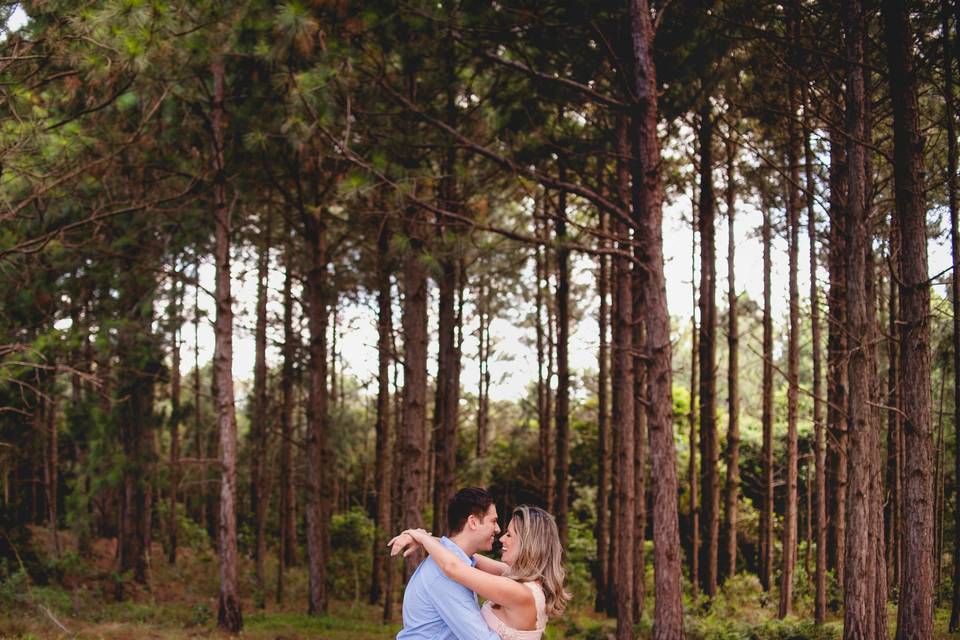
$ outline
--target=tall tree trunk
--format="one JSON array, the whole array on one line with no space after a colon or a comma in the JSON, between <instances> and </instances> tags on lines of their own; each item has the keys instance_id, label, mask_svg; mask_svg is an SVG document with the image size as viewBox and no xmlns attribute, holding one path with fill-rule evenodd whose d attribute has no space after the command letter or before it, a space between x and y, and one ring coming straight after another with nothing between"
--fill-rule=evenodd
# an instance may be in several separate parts
<instances>
[{"instance_id":1,"label":"tall tree trunk","mask_svg":"<svg viewBox=\"0 0 960 640\"><path fill-rule=\"evenodd\" d=\"M441 272L438 284L438 371L434 420L435 426L435 480L433 500L434 532L445 530L447 502L455 493L456 442L459 410L461 357L457 335L461 318L457 311L456 295L461 277L460 270L462 262L458 254L456 238L462 233L462 225L453 224L438 214L437 222L442 242ZM444 150L443 171L439 186L440 205L449 211L459 211L456 176L457 148L451 142ZM444 74L446 78L445 122L452 127L457 127L457 78L453 36L446 39L444 54ZM448 18L452 19L452 4Z\"/></svg>"},{"instance_id":2,"label":"tall tree trunk","mask_svg":"<svg viewBox=\"0 0 960 640\"><path fill-rule=\"evenodd\" d=\"M646 415L643 409L645 401L646 365L634 348L634 354L631 360L633 368L634 422L634 454L633 459L635 487L634 492L634 522L633 597L632 601L634 610L633 619L638 622L643 616L646 594L645 569L645 548L647 515L646 494L646 451L645 440L647 436ZM642 345L644 338L644 326L637 319L643 317L644 305L639 262L635 261L633 265L632 297L633 311L633 330L632 345ZM639 260L640 256L635 246L634 257Z\"/></svg>"},{"instance_id":3,"label":"tall tree trunk","mask_svg":"<svg viewBox=\"0 0 960 640\"><path fill-rule=\"evenodd\" d=\"M654 481L654 559L655 585L654 640L681 640L683 636L681 565L677 500L678 489L673 424L670 324L663 264L661 158L657 131L658 117L656 73L652 55L654 32L647 0L630 0L631 37L634 65L632 83L636 100L633 112L633 135L637 161L634 176L634 212L637 224L636 240L643 269L642 285L644 305L645 340L642 351L648 359L646 398L652 474Z\"/></svg>"},{"instance_id":4,"label":"tall tree trunk","mask_svg":"<svg viewBox=\"0 0 960 640\"><path fill-rule=\"evenodd\" d=\"M829 247L828 336L828 392L827 415L828 449L831 486L829 503L831 507L828 552L829 566L834 569L838 585L845 585L845 564L848 468L847 460L848 422L846 412L848 379L846 363L846 355L848 346L846 296L847 278L846 274L847 252L847 157L842 132L832 127L830 133L829 207L830 223ZM841 113L839 109L834 115L834 120L839 122Z\"/></svg>"},{"instance_id":5,"label":"tall tree trunk","mask_svg":"<svg viewBox=\"0 0 960 640\"><path fill-rule=\"evenodd\" d=\"M945 111L948 146L948 177L947 181L952 263L954 268L951 280L951 300L953 315L952 356L955 437L954 462L954 505L960 505L960 431L960 378L960 278L957 274L957 267L960 263L960 231L958 227L958 157L954 95L954 80L952 63L960 46L960 17L955 17L954 26L956 41L951 52L949 20L949 1L941 0L941 23L945 65ZM955 522L954 526L951 611L949 625L950 632L955 632L960 626L960 509L954 507Z\"/></svg>"},{"instance_id":6,"label":"tall tree trunk","mask_svg":"<svg viewBox=\"0 0 960 640\"><path fill-rule=\"evenodd\" d=\"M173 285L172 300L170 308L171 348L170 394L171 398L170 429L170 487L168 513L168 562L173 566L176 562L178 538L177 501L180 479L180 438L179 427L181 420L181 348L179 336L181 322L180 315L183 292L182 285L175 281Z\"/></svg>"},{"instance_id":7,"label":"tall tree trunk","mask_svg":"<svg viewBox=\"0 0 960 640\"><path fill-rule=\"evenodd\" d=\"M266 357L267 295L270 242L270 214L264 214L260 234L260 244L258 257L254 381L253 397L254 405L253 418L250 431L253 454L251 460L251 508L254 518L255 596L255 607L263 609L266 604L266 579L264 565L266 553L266 519L269 497L266 491L267 457L267 372Z\"/></svg>"},{"instance_id":8,"label":"tall tree trunk","mask_svg":"<svg viewBox=\"0 0 960 640\"><path fill-rule=\"evenodd\" d=\"M200 344L199 335L200 317L201 313L199 304L200 282L200 259L198 253L195 259L194 272L195 281L193 307L194 353L193 399L194 403L194 446L195 454L198 460L198 474L200 479L196 499L196 521L201 528L206 529L206 511L205 507L206 499L206 453L204 445L201 399L201 375L199 363Z\"/></svg>"},{"instance_id":9,"label":"tall tree trunk","mask_svg":"<svg viewBox=\"0 0 960 640\"><path fill-rule=\"evenodd\" d=\"M426 431L427 335L427 272L421 257L424 245L421 213L416 207L408 207L405 213L405 231L410 240L410 246L404 259L403 274L404 295L402 315L402 327L404 342L403 426L401 432L401 454L397 462L402 461L404 471L401 478L402 517L401 528L421 528L424 500L424 479L427 469L426 443L427 437ZM409 576L417 566L418 559L415 553L405 560Z\"/></svg>"},{"instance_id":10,"label":"tall tree trunk","mask_svg":"<svg viewBox=\"0 0 960 640\"><path fill-rule=\"evenodd\" d=\"M324 468L328 463L325 459L328 408L327 335L328 323L327 294L325 281L328 261L328 252L325 223L322 217L326 212L315 214L304 209L301 213L309 258L309 268L307 276L306 311L310 336L309 357L310 361L309 384L309 397L307 407L307 431L305 452L307 459L307 495L306 506L308 569L309 579L308 612L314 616L327 609L325 578L327 524L325 503L330 489L324 486L325 477Z\"/></svg>"},{"instance_id":11,"label":"tall tree trunk","mask_svg":"<svg viewBox=\"0 0 960 640\"><path fill-rule=\"evenodd\" d=\"M897 245L895 220L891 220L889 244L889 290L887 310L888 320L888 349L887 392L886 403L890 408L887 412L887 448L886 483L888 496L886 516L888 563L888 583L899 586L902 566L900 517L899 510L901 491L902 469L901 427L899 393L899 355L897 330L898 309L897 283L899 279L896 264L898 252Z\"/></svg>"},{"instance_id":12,"label":"tall tree trunk","mask_svg":"<svg viewBox=\"0 0 960 640\"><path fill-rule=\"evenodd\" d=\"M849 167L847 219L846 326L849 341L848 366L849 389L847 407L849 439L849 483L847 487L847 515L849 527L846 534L844 600L845 607L844 637L848 639L873 638L876 632L874 595L877 575L871 537L872 477L876 439L875 426L871 422L869 360L870 341L866 281L866 256L869 241L866 216L864 128L865 91L862 72L864 15L859 0L852 0L847 6L845 17L847 70L846 115L847 152Z\"/></svg>"},{"instance_id":13,"label":"tall tree trunk","mask_svg":"<svg viewBox=\"0 0 960 640\"><path fill-rule=\"evenodd\" d=\"M556 422L556 503L554 513L558 528L561 545L566 548L568 537L570 417L569 406L570 387L569 348L570 319L569 315L570 295L570 287L569 250L566 237L567 195L562 189L558 195L556 220L557 256L557 302L557 379ZM565 181L565 167L561 159L559 166L559 174L561 181Z\"/></svg>"},{"instance_id":14,"label":"tall tree trunk","mask_svg":"<svg viewBox=\"0 0 960 640\"><path fill-rule=\"evenodd\" d=\"M607 238L611 233L606 212L602 208L599 212L599 223L600 231L597 284L599 303L598 323L599 328L598 379L598 442L597 449L598 471L598 481L596 503L597 518L595 532L598 567L596 578L596 596L594 610L600 613L606 609L607 588L609 581L607 570L609 523L608 511L609 493L608 489L611 470L608 413L608 328L609 320L608 293L610 288L609 261L607 256L603 253L609 246Z\"/></svg>"},{"instance_id":15,"label":"tall tree trunk","mask_svg":"<svg viewBox=\"0 0 960 640\"><path fill-rule=\"evenodd\" d=\"M700 187L699 226L701 243L700 296L700 334L699 347L700 385L699 390L700 402L701 520L703 542L701 564L701 588L710 599L717 593L719 539L719 486L718 475L719 451L716 418L716 313L715 290L716 286L715 227L715 202L713 186L712 134L713 120L709 99L705 98L700 113Z\"/></svg>"},{"instance_id":16,"label":"tall tree trunk","mask_svg":"<svg viewBox=\"0 0 960 640\"><path fill-rule=\"evenodd\" d=\"M772 583L774 541L773 429L773 347L771 293L772 247L772 227L768 202L764 202L762 227L763 259L763 347L762 396L762 470L764 493L761 521L762 542L761 546L760 581L764 589L769 591Z\"/></svg>"},{"instance_id":17,"label":"tall tree trunk","mask_svg":"<svg viewBox=\"0 0 960 640\"><path fill-rule=\"evenodd\" d=\"M490 345L490 314L489 310L491 293L489 279L489 273L481 273L477 294L478 334L478 366L479 370L478 383L476 456L480 458L486 457L486 451L489 438L489 388L491 379L489 371Z\"/></svg>"},{"instance_id":18,"label":"tall tree trunk","mask_svg":"<svg viewBox=\"0 0 960 640\"><path fill-rule=\"evenodd\" d=\"M296 338L293 331L293 304L292 285L294 278L294 246L291 239L291 223L287 221L284 228L284 239L285 269L283 289L283 338L282 355L283 359L280 384L282 404L280 414L281 438L280 447L280 533L278 566L277 595L278 604L283 601L284 591L284 569L296 563L296 520L294 490L293 455L294 407L294 360L296 356L295 342Z\"/></svg>"},{"instance_id":19,"label":"tall tree trunk","mask_svg":"<svg viewBox=\"0 0 960 640\"><path fill-rule=\"evenodd\" d=\"M389 371L391 360L391 336L393 331L390 272L387 262L390 237L390 230L385 216L381 224L378 236L377 265L378 311L378 388L377 395L375 493L376 533L374 537L373 562L369 600L372 605L380 600L385 567L389 560L385 543L391 532L391 489L392 457L390 419L390 388Z\"/></svg>"},{"instance_id":20,"label":"tall tree trunk","mask_svg":"<svg viewBox=\"0 0 960 640\"><path fill-rule=\"evenodd\" d=\"M213 138L214 202L216 277L215 366L217 382L217 415L221 467L219 531L220 587L218 614L218 627L236 634L243 628L237 576L238 564L235 501L236 491L237 434L232 368L233 322L230 270L231 211L227 203L227 189L225 171L224 135L226 126L224 108L224 83L225 75L223 59L218 55L211 64L213 87L211 126Z\"/></svg>"},{"instance_id":21,"label":"tall tree trunk","mask_svg":"<svg viewBox=\"0 0 960 640\"><path fill-rule=\"evenodd\" d=\"M793 583L797 552L798 522L798 445L797 438L799 367L799 307L798 276L799 212L800 208L799 193L799 160L800 134L796 117L798 102L796 75L799 71L797 51L799 36L799 9L798 0L793 0L787 8L788 38L790 42L790 68L788 72L788 140L786 156L789 174L787 187L788 249L789 330L788 347L787 441L786 502L782 535L782 548L779 617L784 618L793 608Z\"/></svg>"},{"instance_id":22,"label":"tall tree trunk","mask_svg":"<svg viewBox=\"0 0 960 640\"><path fill-rule=\"evenodd\" d=\"M56 363L54 367L49 386L49 399L44 404L45 408L44 415L46 422L45 428L47 433L46 443L47 449L46 479L47 518L53 544L55 557L59 558L61 551L60 538L58 532L59 441L57 425L58 419L59 398L56 389Z\"/></svg>"},{"instance_id":23,"label":"tall tree trunk","mask_svg":"<svg viewBox=\"0 0 960 640\"><path fill-rule=\"evenodd\" d=\"M735 276L735 216L736 194L735 175L734 171L736 147L732 138L728 137L726 143L726 208L728 227L727 249L728 293L728 329L727 333L728 359L728 424L726 458L727 474L725 492L725 524L726 558L727 576L732 576L737 574L738 529L739 467L739 352L738 309Z\"/></svg>"},{"instance_id":24,"label":"tall tree trunk","mask_svg":"<svg viewBox=\"0 0 960 640\"><path fill-rule=\"evenodd\" d=\"M896 213L900 244L899 260L900 282L900 324L901 386L904 440L904 483L901 504L903 523L903 591L898 609L897 640L933 637L933 578L932 555L933 526L931 472L931 436L929 290L926 235L923 142L919 127L916 81L913 59L913 42L908 10L903 1L891 0L881 5L888 56L890 91L894 120L894 174Z\"/></svg>"},{"instance_id":25,"label":"tall tree trunk","mask_svg":"<svg viewBox=\"0 0 960 640\"><path fill-rule=\"evenodd\" d=\"M697 408L699 367L698 363L699 349L698 338L699 332L695 310L698 303L698 289L696 279L697 233L697 214L695 209L692 213L691 228L691 286L692 294L691 319L691 357L690 380L690 402L688 418L689 436L688 442L689 452L687 475L687 482L689 489L689 523L691 535L690 572L690 583L691 589L695 595L699 588L700 521L699 492L699 484L697 480L697 431L698 413Z\"/></svg>"},{"instance_id":26,"label":"tall tree trunk","mask_svg":"<svg viewBox=\"0 0 960 640\"><path fill-rule=\"evenodd\" d=\"M536 285L535 294L535 319L537 362L537 390L538 436L540 471L540 489L546 505L550 505L552 475L547 464L550 448L550 424L548 408L549 396L549 372L545 370L546 360L546 339L544 327L547 321L544 316L544 306L543 283L547 279L546 252L543 242L538 242L535 248ZM540 240L544 240L540 222L542 201L534 204L534 235Z\"/></svg>"},{"instance_id":27,"label":"tall tree trunk","mask_svg":"<svg viewBox=\"0 0 960 640\"><path fill-rule=\"evenodd\" d=\"M633 640L633 601L634 527L626 524L634 521L635 500L634 433L635 424L634 371L632 352L634 331L632 276L629 259L624 255L630 251L629 231L623 221L618 220L616 224L620 253L615 260L615 315L614 340L612 346L617 412L615 416L615 448L618 458L619 481L617 497L618 523L618 546L620 553L617 563L617 623L616 640ZM622 203L629 200L629 167L624 158L629 156L628 129L625 117L618 120L617 135L618 154L617 171L618 196Z\"/></svg>"},{"instance_id":28,"label":"tall tree trunk","mask_svg":"<svg viewBox=\"0 0 960 640\"><path fill-rule=\"evenodd\" d=\"M808 231L810 286L812 359L813 371L813 408L815 475L815 536L816 544L815 597L814 616L816 625L823 625L826 615L827 530L826 485L825 465L826 461L826 442L824 430L822 368L822 342L820 318L820 298L817 275L818 269L816 216L815 209L816 187L813 171L814 158L810 141L812 130L809 116L810 106L807 85L803 84L804 136L804 162Z\"/></svg>"}]
</instances>

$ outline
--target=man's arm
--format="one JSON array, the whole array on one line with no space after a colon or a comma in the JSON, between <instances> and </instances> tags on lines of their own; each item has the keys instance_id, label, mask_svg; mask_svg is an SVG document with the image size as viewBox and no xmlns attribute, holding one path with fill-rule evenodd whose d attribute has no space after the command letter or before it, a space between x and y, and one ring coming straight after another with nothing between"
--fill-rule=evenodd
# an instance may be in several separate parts
<instances>
[{"instance_id":1,"label":"man's arm","mask_svg":"<svg viewBox=\"0 0 960 640\"><path fill-rule=\"evenodd\" d=\"M488 627L481 616L474 596L465 588L442 576L438 576L428 587L425 591L431 599L438 614L458 640L500 640L499 635Z\"/></svg>"}]
</instances>

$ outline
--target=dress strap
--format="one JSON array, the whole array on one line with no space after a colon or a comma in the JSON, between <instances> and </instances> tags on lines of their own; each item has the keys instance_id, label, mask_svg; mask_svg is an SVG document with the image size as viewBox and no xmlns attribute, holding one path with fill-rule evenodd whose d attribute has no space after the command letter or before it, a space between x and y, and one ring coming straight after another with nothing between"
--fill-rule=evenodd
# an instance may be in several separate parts
<instances>
[{"instance_id":1,"label":"dress strap","mask_svg":"<svg viewBox=\"0 0 960 640\"><path fill-rule=\"evenodd\" d=\"M534 581L529 581L523 583L531 590L534 596L537 615L537 628L541 629L545 628L547 621L545 598L541 583Z\"/></svg>"}]
</instances>

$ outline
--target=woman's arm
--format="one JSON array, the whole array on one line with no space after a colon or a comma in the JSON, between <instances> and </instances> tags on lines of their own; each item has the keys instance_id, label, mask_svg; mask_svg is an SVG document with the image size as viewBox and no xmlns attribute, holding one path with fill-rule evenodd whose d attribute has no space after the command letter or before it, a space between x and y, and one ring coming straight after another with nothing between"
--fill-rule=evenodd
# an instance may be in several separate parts
<instances>
[{"instance_id":1,"label":"woman's arm","mask_svg":"<svg viewBox=\"0 0 960 640\"><path fill-rule=\"evenodd\" d=\"M387 544L391 549L391 556L396 556L402 552L404 557L407 557L414 552L420 545L409 533L403 532L390 540ZM476 568L487 573L498 576L504 575L508 567L506 564L476 553L473 557L476 563ZM439 541L439 538L433 536L433 539Z\"/></svg>"},{"instance_id":2,"label":"woman's arm","mask_svg":"<svg viewBox=\"0 0 960 640\"><path fill-rule=\"evenodd\" d=\"M493 575L501 576L506 574L509 567L508 565L504 563L477 553L473 557L476 563L476 568Z\"/></svg>"},{"instance_id":3,"label":"woman's arm","mask_svg":"<svg viewBox=\"0 0 960 640\"><path fill-rule=\"evenodd\" d=\"M513 579L488 573L465 563L436 539L422 529L405 531L428 552L446 576L473 591L484 598L506 607L514 608L535 607L535 602L531 590Z\"/></svg>"}]
</instances>

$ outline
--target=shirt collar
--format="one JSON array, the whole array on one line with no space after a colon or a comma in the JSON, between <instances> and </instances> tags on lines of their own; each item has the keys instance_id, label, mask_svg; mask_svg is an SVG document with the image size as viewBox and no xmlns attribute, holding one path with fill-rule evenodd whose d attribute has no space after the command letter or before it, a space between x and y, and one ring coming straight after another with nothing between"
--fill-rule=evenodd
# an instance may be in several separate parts
<instances>
[{"instance_id":1,"label":"shirt collar","mask_svg":"<svg viewBox=\"0 0 960 640\"><path fill-rule=\"evenodd\" d=\"M476 560L472 557L467 555L466 552L453 541L444 535L440 540L443 545L454 553L460 559L471 566L476 566Z\"/></svg>"}]
</instances>

